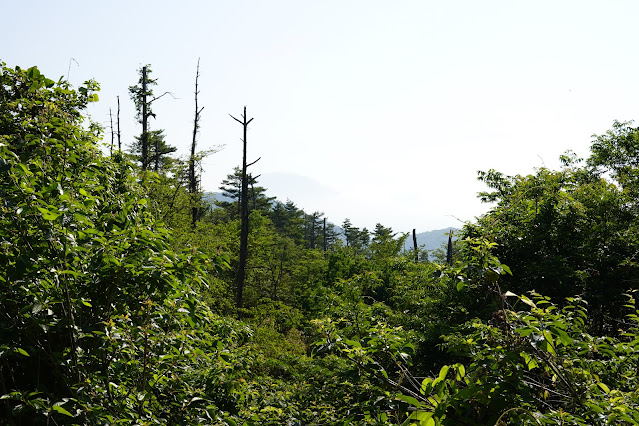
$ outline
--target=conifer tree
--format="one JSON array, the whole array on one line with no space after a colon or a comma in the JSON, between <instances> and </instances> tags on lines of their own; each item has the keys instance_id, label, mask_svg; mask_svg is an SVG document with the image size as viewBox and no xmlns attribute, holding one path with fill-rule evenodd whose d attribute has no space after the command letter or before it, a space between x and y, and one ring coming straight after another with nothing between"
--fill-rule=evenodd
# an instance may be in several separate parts
<instances>
[{"instance_id":1,"label":"conifer tree","mask_svg":"<svg viewBox=\"0 0 639 426\"><path fill-rule=\"evenodd\" d=\"M232 220L239 217L241 207L239 202L241 197L242 177L242 171L240 167L235 167L233 173L228 175L222 182L222 185L218 188L221 190L224 197L234 200L230 201L219 200L215 202L216 205L226 210ZM247 189L248 203L251 210L257 210L265 213L269 212L275 198L266 196L266 188L258 185L258 177L253 177L252 173L247 173L248 191Z\"/></svg>"},{"instance_id":2,"label":"conifer tree","mask_svg":"<svg viewBox=\"0 0 639 426\"><path fill-rule=\"evenodd\" d=\"M138 142L134 143L132 148L134 154L138 155L141 166L143 170L147 170L152 163L154 167L154 171L159 171L160 163L160 157L176 150L164 143L164 138L158 136L154 137L150 134L148 120L152 117L156 117L152 110L152 106L153 102L170 93L166 92L159 96L154 97L153 86L157 85L157 80L150 77L152 71L149 65L145 65L139 70L140 76L138 84L129 87L129 93L131 98L134 102L136 109L136 117L142 126L142 130L141 135L137 138Z\"/></svg>"}]
</instances>

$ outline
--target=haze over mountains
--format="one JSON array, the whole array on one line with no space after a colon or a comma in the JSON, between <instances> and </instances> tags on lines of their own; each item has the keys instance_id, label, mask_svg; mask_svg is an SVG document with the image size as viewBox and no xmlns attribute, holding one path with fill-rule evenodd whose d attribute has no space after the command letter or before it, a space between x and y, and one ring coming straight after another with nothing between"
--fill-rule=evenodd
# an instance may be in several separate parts
<instances>
[{"instance_id":1,"label":"haze over mountains","mask_svg":"<svg viewBox=\"0 0 639 426\"><path fill-rule=\"evenodd\" d=\"M429 251L435 250L442 247L447 241L449 232L453 231L454 232L460 229L455 227L448 227L440 229L421 232L416 235L418 248L419 247ZM233 199L226 197L221 193L217 192L207 192L205 197L213 206L215 201L233 201ZM404 244L404 249L412 249L413 245L412 234L409 235ZM339 224L335 224L335 229L343 240L343 230ZM399 236L405 231L395 230L398 234L396 235ZM298 206L303 209L303 206Z\"/></svg>"},{"instance_id":2,"label":"haze over mountains","mask_svg":"<svg viewBox=\"0 0 639 426\"><path fill-rule=\"evenodd\" d=\"M416 234L417 242L418 247L422 247L427 250L431 251L442 247L447 241L449 232L453 231L453 239L455 239L454 232L458 230L458 228L450 227L437 230L428 231L419 233ZM413 246L412 234L405 240L404 249L411 249Z\"/></svg>"}]
</instances>

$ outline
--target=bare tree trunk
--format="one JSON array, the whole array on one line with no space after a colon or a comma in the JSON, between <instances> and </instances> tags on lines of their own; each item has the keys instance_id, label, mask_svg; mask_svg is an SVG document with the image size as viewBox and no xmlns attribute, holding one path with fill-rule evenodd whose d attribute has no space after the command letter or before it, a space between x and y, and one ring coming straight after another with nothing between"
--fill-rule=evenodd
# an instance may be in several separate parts
<instances>
[{"instance_id":1,"label":"bare tree trunk","mask_svg":"<svg viewBox=\"0 0 639 426\"><path fill-rule=\"evenodd\" d=\"M114 139L114 130L113 125L112 112L110 107L109 110L110 119L111 137L110 153L111 157L113 155Z\"/></svg>"},{"instance_id":2,"label":"bare tree trunk","mask_svg":"<svg viewBox=\"0 0 639 426\"><path fill-rule=\"evenodd\" d=\"M324 217L323 220L323 249L326 253L327 249L328 246L327 246L326 221L326 217Z\"/></svg>"},{"instance_id":3,"label":"bare tree trunk","mask_svg":"<svg viewBox=\"0 0 639 426\"><path fill-rule=\"evenodd\" d=\"M147 99L147 68L146 66L142 68L142 112L142 133L141 137L142 151L142 157L141 161L142 165L142 169L146 171L148 166L148 119L147 106L148 108Z\"/></svg>"},{"instance_id":4,"label":"bare tree trunk","mask_svg":"<svg viewBox=\"0 0 639 426\"><path fill-rule=\"evenodd\" d=\"M118 105L117 112L117 129L118 147L118 151L121 151L121 142L120 123L120 118L119 120L120 114L120 103L119 96L117 96L117 107Z\"/></svg>"},{"instance_id":5,"label":"bare tree trunk","mask_svg":"<svg viewBox=\"0 0 639 426\"><path fill-rule=\"evenodd\" d=\"M310 247L311 249L315 249L315 238L316 240L315 230L316 212L313 213L313 214L309 216L310 220Z\"/></svg>"},{"instance_id":6,"label":"bare tree trunk","mask_svg":"<svg viewBox=\"0 0 639 426\"><path fill-rule=\"evenodd\" d=\"M245 279L247 255L248 251L249 216L248 195L248 179L247 168L251 165L256 163L259 159L247 165L247 131L248 125L254 118L247 121L246 114L246 108L245 106L241 121L231 115L231 117L243 126L243 156L241 182L240 210L241 212L240 255L236 280L237 291L236 296L236 305L239 310L243 307L243 294Z\"/></svg>"},{"instance_id":7,"label":"bare tree trunk","mask_svg":"<svg viewBox=\"0 0 639 426\"><path fill-rule=\"evenodd\" d=\"M415 259L415 263L418 263L419 261L419 257L417 241L416 233L416 229L413 229L412 235L413 239L414 253Z\"/></svg>"},{"instance_id":8,"label":"bare tree trunk","mask_svg":"<svg viewBox=\"0 0 639 426\"><path fill-rule=\"evenodd\" d=\"M195 110L193 134L191 148L191 153L189 163L189 190L191 197L191 201L193 204L191 209L192 221L192 227L195 228L198 219L200 208L200 200L197 196L198 188L198 180L196 175L195 166L196 158L195 160L197 135L199 127L199 123L200 115L203 109L198 107L198 96L199 92L198 88L199 68L200 59L198 58L195 83Z\"/></svg>"}]
</instances>

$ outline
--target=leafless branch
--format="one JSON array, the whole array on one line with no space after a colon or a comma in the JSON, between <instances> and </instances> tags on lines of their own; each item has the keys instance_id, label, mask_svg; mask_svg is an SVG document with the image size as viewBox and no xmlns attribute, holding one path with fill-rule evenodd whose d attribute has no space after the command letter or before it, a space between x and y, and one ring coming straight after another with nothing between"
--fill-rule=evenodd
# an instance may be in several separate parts
<instances>
[{"instance_id":1,"label":"leafless branch","mask_svg":"<svg viewBox=\"0 0 639 426\"><path fill-rule=\"evenodd\" d=\"M252 162L246 165L246 167L248 167L255 164L256 163L262 158L260 156L259 158ZM258 177L254 178L254 179L258 179L256 178Z\"/></svg>"},{"instance_id":2,"label":"leafless branch","mask_svg":"<svg viewBox=\"0 0 639 426\"><path fill-rule=\"evenodd\" d=\"M163 94L156 97L155 97L148 102L149 105L156 100L157 100L168 94L169 95L174 99L179 99L175 97L172 92L168 92L168 91L164 93Z\"/></svg>"}]
</instances>

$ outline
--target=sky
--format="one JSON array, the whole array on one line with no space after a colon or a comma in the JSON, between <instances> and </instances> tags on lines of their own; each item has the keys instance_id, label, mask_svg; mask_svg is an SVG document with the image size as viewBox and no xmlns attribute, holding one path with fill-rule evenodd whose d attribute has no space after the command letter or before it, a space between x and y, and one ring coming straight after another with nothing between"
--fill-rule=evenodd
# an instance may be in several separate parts
<instances>
[{"instance_id":1,"label":"sky","mask_svg":"<svg viewBox=\"0 0 639 426\"><path fill-rule=\"evenodd\" d=\"M141 131L127 87L136 84L140 67L149 63L157 82L155 93L172 92L155 102L151 129L164 129L168 143L177 147L179 155L187 156L192 137L196 64L200 59L199 104L203 107L198 149L222 148L205 159L202 185L206 191L217 191L221 182L242 160L242 127L228 115L240 118L244 105L251 122L248 135L248 162L261 158L250 170L273 197L291 201L308 212L321 211L336 225L349 218L355 227L372 229L377 222L403 232L459 227L488 210L475 195L486 188L477 179L477 171L493 169L512 175L533 173L537 167L560 168L558 157L568 149L587 158L592 136L610 129L614 120L634 120L639 116L639 57L637 53L639 1L503 1L353 0L119 1L24 0L3 5L0 59L12 68L36 66L50 79L67 78L75 87L92 78L101 84L100 101L90 106L89 115L106 128L104 142L111 143L109 111L115 116L119 95L122 141L126 146Z\"/></svg>"}]
</instances>

